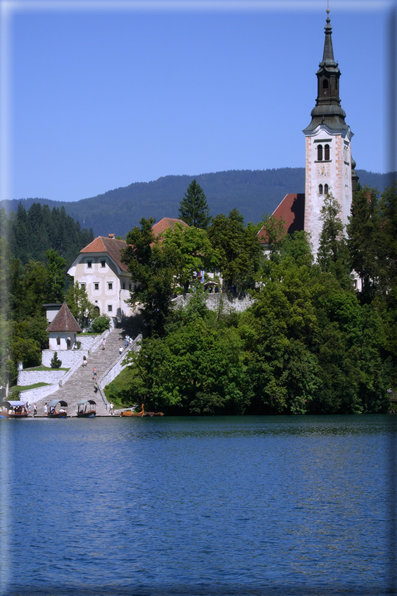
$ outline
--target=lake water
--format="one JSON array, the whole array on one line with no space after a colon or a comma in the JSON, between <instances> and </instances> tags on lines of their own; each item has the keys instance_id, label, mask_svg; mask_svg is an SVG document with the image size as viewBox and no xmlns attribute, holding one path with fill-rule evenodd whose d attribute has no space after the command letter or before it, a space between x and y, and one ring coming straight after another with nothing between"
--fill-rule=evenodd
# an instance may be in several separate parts
<instances>
[{"instance_id":1,"label":"lake water","mask_svg":"<svg viewBox=\"0 0 397 596\"><path fill-rule=\"evenodd\" d=\"M379 415L375 416L282 417L140 418L0 420L1 466L0 583L2 595L148 595L327 594L395 594L395 489L396 417Z\"/></svg>"}]
</instances>

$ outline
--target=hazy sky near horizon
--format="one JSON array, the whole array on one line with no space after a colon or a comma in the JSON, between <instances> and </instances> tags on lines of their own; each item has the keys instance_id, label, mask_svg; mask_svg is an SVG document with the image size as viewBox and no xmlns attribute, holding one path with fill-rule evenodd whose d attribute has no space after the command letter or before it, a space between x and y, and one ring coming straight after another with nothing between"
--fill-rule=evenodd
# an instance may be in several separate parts
<instances>
[{"instance_id":1,"label":"hazy sky near horizon","mask_svg":"<svg viewBox=\"0 0 397 596\"><path fill-rule=\"evenodd\" d=\"M103 3L86 1L10 2L6 11L2 1L3 63L7 66L2 82L2 117L7 106L7 132L2 140L3 198L42 198L72 202L137 182L148 182L163 176L247 169L252 170L304 166L304 136L302 131L309 123L316 96L316 71L322 58L327 0L271 3L266 1L225 2L216 0L124 2ZM352 152L358 168L383 173L392 168L388 153L389 115L389 2L330 1L334 53L342 72L340 90L342 105L353 133Z\"/></svg>"}]
</instances>

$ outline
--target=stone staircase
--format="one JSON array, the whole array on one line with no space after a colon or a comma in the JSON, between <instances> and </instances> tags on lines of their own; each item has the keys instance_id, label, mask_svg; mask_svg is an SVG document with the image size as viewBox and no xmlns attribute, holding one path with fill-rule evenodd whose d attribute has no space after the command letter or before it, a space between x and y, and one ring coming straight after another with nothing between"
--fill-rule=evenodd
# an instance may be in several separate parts
<instances>
[{"instance_id":1,"label":"stone staircase","mask_svg":"<svg viewBox=\"0 0 397 596\"><path fill-rule=\"evenodd\" d=\"M37 402L37 416L44 416L44 404L49 402L54 399L65 400L68 404L68 416L77 416L77 403L82 400L94 399L96 403L96 408L97 416L108 416L109 414L103 401L100 391L94 392L95 385L109 368L119 357L119 348L125 345L124 334L124 330L116 328L111 331L106 339L106 350L102 349L101 343L95 352L89 354L88 359L88 363L86 367L80 366L72 376L66 381L64 386L60 387L57 391ZM93 367L97 368L97 379L93 381Z\"/></svg>"}]
</instances>

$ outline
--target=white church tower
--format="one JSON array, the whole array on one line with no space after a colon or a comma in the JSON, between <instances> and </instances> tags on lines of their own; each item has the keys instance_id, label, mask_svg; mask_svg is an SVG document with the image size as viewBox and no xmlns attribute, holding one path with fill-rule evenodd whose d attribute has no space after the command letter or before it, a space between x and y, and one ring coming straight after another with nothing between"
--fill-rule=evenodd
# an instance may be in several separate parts
<instances>
[{"instance_id":1,"label":"white church tower","mask_svg":"<svg viewBox=\"0 0 397 596\"><path fill-rule=\"evenodd\" d=\"M332 42L332 29L330 24L329 9L327 9L323 58L317 71L318 87L316 104L311 113L312 121L304 131L306 139L305 178L305 200L304 227L305 231L311 234L314 257L317 255L322 227L320 216L324 198L329 193L337 200L341 208L341 218L344 225L348 224L352 200L352 193L357 180L354 170L356 164L352 162L351 149L351 141L353 134L350 128L345 122L346 115L341 106L341 101L339 95L339 80L341 75L338 65L334 58Z\"/></svg>"}]
</instances>

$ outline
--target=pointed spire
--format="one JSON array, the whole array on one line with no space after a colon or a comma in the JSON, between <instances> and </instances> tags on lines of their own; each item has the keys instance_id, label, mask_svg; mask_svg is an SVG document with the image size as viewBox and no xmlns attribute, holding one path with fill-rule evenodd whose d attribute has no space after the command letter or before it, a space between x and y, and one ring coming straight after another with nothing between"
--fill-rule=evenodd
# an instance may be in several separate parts
<instances>
[{"instance_id":1,"label":"pointed spire","mask_svg":"<svg viewBox=\"0 0 397 596\"><path fill-rule=\"evenodd\" d=\"M327 7L327 13L326 26L324 27L325 33L325 39L324 46L323 59L319 66L326 65L336 65L333 52L332 37L332 28L330 24L330 20L329 15L330 11Z\"/></svg>"},{"instance_id":2,"label":"pointed spire","mask_svg":"<svg viewBox=\"0 0 397 596\"><path fill-rule=\"evenodd\" d=\"M319 65L319 69L316 74L317 78L317 96L315 108L311 111L312 120L310 124L303 132L308 135L320 125L324 125L330 130L346 130L348 127L345 121L346 114L342 108L339 92L339 81L341 74L338 64L334 58L332 39L332 29L329 15L330 11L328 6L326 24L324 29L325 35L323 58Z\"/></svg>"}]
</instances>

